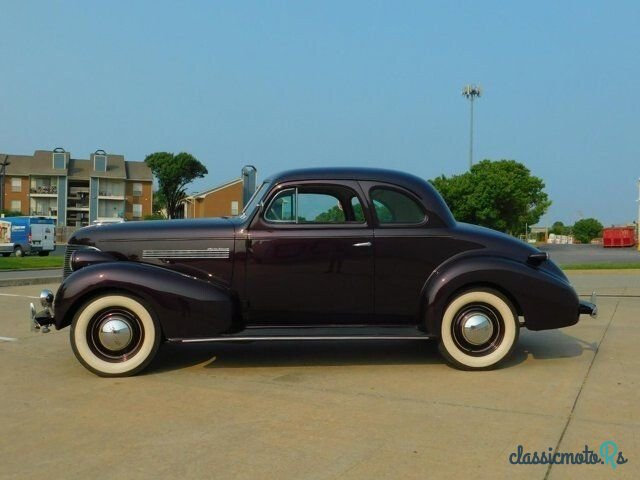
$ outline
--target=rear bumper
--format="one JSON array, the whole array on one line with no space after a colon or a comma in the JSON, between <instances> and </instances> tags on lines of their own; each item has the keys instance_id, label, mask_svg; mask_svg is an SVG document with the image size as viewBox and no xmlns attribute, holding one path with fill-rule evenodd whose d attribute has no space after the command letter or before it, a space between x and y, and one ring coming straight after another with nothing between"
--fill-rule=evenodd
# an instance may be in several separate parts
<instances>
[{"instance_id":1,"label":"rear bumper","mask_svg":"<svg viewBox=\"0 0 640 480\"><path fill-rule=\"evenodd\" d=\"M579 314L589 314L592 318L596 318L598 314L597 301L596 293L594 291L591 296L590 301L581 300L579 306Z\"/></svg>"}]
</instances>

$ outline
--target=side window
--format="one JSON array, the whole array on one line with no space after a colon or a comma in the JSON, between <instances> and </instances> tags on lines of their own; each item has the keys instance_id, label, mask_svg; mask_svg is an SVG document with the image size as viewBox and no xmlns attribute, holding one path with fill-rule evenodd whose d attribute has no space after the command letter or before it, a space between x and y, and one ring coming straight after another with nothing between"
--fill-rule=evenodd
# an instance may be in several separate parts
<instances>
[{"instance_id":1,"label":"side window","mask_svg":"<svg viewBox=\"0 0 640 480\"><path fill-rule=\"evenodd\" d=\"M354 195L351 199L351 204L353 211L354 216L354 220L358 222L364 222L365 220L362 205L359 200L357 196Z\"/></svg>"},{"instance_id":2,"label":"side window","mask_svg":"<svg viewBox=\"0 0 640 480\"><path fill-rule=\"evenodd\" d=\"M338 198L328 193L320 193L299 191L298 196L298 223L345 223L346 221L344 209Z\"/></svg>"},{"instance_id":3,"label":"side window","mask_svg":"<svg viewBox=\"0 0 640 480\"><path fill-rule=\"evenodd\" d=\"M382 187L376 187L370 190L371 197L376 213L378 220L381 225L390 224L418 224L424 222L426 216L422 207L412 198L406 194L393 189Z\"/></svg>"},{"instance_id":4,"label":"side window","mask_svg":"<svg viewBox=\"0 0 640 480\"><path fill-rule=\"evenodd\" d=\"M295 223L295 213L296 207L295 203L296 197L296 189L289 189L278 193L269 206L265 214L265 219L274 222L291 222Z\"/></svg>"},{"instance_id":5,"label":"side window","mask_svg":"<svg viewBox=\"0 0 640 480\"><path fill-rule=\"evenodd\" d=\"M331 224L364 223L365 221L361 202L355 193L348 188L336 185L306 186L283 190L274 197L267 208L264 217L269 222L308 224Z\"/></svg>"}]
</instances>

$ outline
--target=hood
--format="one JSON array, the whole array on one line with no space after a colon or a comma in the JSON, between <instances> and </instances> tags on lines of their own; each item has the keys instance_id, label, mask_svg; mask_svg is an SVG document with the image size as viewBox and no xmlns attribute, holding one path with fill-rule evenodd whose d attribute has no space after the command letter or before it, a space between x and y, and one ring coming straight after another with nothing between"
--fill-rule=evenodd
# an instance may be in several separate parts
<instances>
[{"instance_id":1,"label":"hood","mask_svg":"<svg viewBox=\"0 0 640 480\"><path fill-rule=\"evenodd\" d=\"M75 232L68 240L68 244L93 246L103 250L104 243L121 242L139 243L156 242L187 241L225 238L232 239L234 235L234 224L229 219L221 218L212 218L208 219L172 220L148 221L136 221L92 226L83 228Z\"/></svg>"},{"instance_id":2,"label":"hood","mask_svg":"<svg viewBox=\"0 0 640 480\"><path fill-rule=\"evenodd\" d=\"M154 265L227 286L232 279L234 247L234 224L231 220L222 218L203 219L150 221L142 221L93 226L80 229L68 240L67 253L82 246L94 247L118 260L140 262Z\"/></svg>"}]
</instances>

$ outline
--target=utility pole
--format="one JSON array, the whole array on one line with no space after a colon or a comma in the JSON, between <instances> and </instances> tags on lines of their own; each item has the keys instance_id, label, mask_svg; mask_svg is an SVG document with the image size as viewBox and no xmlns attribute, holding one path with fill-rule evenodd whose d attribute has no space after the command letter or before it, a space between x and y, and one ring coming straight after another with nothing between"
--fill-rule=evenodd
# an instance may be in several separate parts
<instances>
[{"instance_id":1,"label":"utility pole","mask_svg":"<svg viewBox=\"0 0 640 480\"><path fill-rule=\"evenodd\" d=\"M473 139L474 109L474 101L476 97L480 97L482 93L482 90L480 86L468 85L463 88L462 93L463 96L470 100L470 129L469 152L469 168L471 169L473 162Z\"/></svg>"},{"instance_id":2,"label":"utility pole","mask_svg":"<svg viewBox=\"0 0 640 480\"><path fill-rule=\"evenodd\" d=\"M6 168L10 163L8 160L8 155L5 154L4 159L2 163L0 163L0 213L4 208L4 188Z\"/></svg>"}]
</instances>

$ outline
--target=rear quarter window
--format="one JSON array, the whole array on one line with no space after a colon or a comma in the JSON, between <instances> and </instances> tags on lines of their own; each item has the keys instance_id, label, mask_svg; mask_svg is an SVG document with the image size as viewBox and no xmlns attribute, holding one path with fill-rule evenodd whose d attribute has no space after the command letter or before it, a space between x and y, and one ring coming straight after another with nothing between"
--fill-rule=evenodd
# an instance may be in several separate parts
<instances>
[{"instance_id":1,"label":"rear quarter window","mask_svg":"<svg viewBox=\"0 0 640 480\"><path fill-rule=\"evenodd\" d=\"M375 187L370 190L370 196L373 203L377 219L380 225L406 224L420 224L424 223L427 217L423 208L417 201L407 194L395 189L384 187Z\"/></svg>"}]
</instances>

